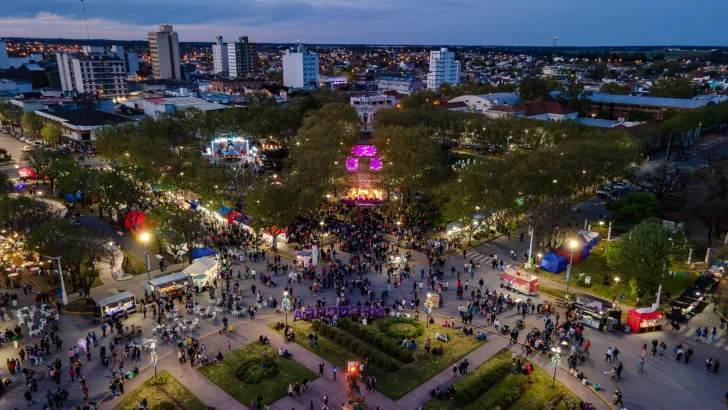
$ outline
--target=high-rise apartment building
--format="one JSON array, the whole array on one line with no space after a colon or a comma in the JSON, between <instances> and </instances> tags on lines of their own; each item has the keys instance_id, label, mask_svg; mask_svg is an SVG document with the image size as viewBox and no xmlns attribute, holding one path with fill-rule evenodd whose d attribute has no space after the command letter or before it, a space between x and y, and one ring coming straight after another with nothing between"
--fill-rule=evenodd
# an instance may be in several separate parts
<instances>
[{"instance_id":1,"label":"high-rise apartment building","mask_svg":"<svg viewBox=\"0 0 728 410\"><path fill-rule=\"evenodd\" d=\"M89 46L83 46L83 54L77 55L62 53L56 53L62 91L74 91L112 97L122 97L127 95L126 70L125 61L113 52L106 52L103 47Z\"/></svg>"},{"instance_id":2,"label":"high-rise apartment building","mask_svg":"<svg viewBox=\"0 0 728 410\"><path fill-rule=\"evenodd\" d=\"M455 60L455 53L449 51L446 47L439 50L432 50L430 54L429 71L427 77L427 88L433 90L438 90L442 83L446 83L454 85L460 83L460 78L461 66L460 61Z\"/></svg>"},{"instance_id":3,"label":"high-rise apartment building","mask_svg":"<svg viewBox=\"0 0 728 410\"><path fill-rule=\"evenodd\" d=\"M257 43L250 43L247 36L240 37L238 42L228 45L229 77L234 78L242 78L251 76L256 69L258 69L258 62Z\"/></svg>"},{"instance_id":4,"label":"high-rise apartment building","mask_svg":"<svg viewBox=\"0 0 728 410\"><path fill-rule=\"evenodd\" d=\"M216 40L216 44L212 45L213 57L213 73L218 74L222 72L229 72L229 66L228 45L223 42L223 36L217 36Z\"/></svg>"},{"instance_id":5,"label":"high-rise apartment building","mask_svg":"<svg viewBox=\"0 0 728 410\"><path fill-rule=\"evenodd\" d=\"M304 50L299 43L295 49L286 50L282 58L283 72L283 85L292 88L316 88L318 81L318 54L310 52Z\"/></svg>"},{"instance_id":6,"label":"high-rise apartment building","mask_svg":"<svg viewBox=\"0 0 728 410\"><path fill-rule=\"evenodd\" d=\"M112 46L111 51L124 61L127 74L135 74L139 69L139 65L138 54L135 52L131 52L125 51L122 46Z\"/></svg>"},{"instance_id":7,"label":"high-rise apartment building","mask_svg":"<svg viewBox=\"0 0 728 410\"><path fill-rule=\"evenodd\" d=\"M149 32L148 37L150 49L153 76L157 79L182 79L178 36L171 25L159 25L159 32Z\"/></svg>"}]
</instances>

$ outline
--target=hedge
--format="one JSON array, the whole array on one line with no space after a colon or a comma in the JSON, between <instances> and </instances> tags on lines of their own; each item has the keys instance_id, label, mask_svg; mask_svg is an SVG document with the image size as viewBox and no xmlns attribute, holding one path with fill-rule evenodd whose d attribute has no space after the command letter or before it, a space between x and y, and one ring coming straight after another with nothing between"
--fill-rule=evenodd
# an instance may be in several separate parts
<instances>
[{"instance_id":1,"label":"hedge","mask_svg":"<svg viewBox=\"0 0 728 410\"><path fill-rule=\"evenodd\" d=\"M317 320L311 322L313 330L325 336L356 354L369 359L371 363L376 365L385 371L390 373L400 371L400 365L393 359L371 347L336 329L335 327L331 327L323 324Z\"/></svg>"},{"instance_id":2,"label":"hedge","mask_svg":"<svg viewBox=\"0 0 728 410\"><path fill-rule=\"evenodd\" d=\"M385 319L379 323L379 327L380 331L396 339L415 338L423 335L425 330L421 323L413 319L405 318L397 318ZM396 331L393 326L400 323L405 324L413 327L412 331Z\"/></svg>"},{"instance_id":3,"label":"hedge","mask_svg":"<svg viewBox=\"0 0 728 410\"><path fill-rule=\"evenodd\" d=\"M470 385L463 388L457 389L455 397L455 403L457 407L464 407L478 400L482 394L502 381L502 379L512 371L512 367L511 363L507 362L495 367L482 374L480 377L473 380Z\"/></svg>"},{"instance_id":4,"label":"hedge","mask_svg":"<svg viewBox=\"0 0 728 410\"><path fill-rule=\"evenodd\" d=\"M532 380L524 378L519 380L517 384L512 387L502 395L499 397L494 406L499 408L506 409L508 408L520 398L528 387L528 386L532 384Z\"/></svg>"},{"instance_id":5,"label":"hedge","mask_svg":"<svg viewBox=\"0 0 728 410\"><path fill-rule=\"evenodd\" d=\"M412 350L403 347L395 341L385 336L376 333L371 326L365 326L353 321L349 319L340 319L337 326L350 333L356 337L372 344L382 351L404 363L410 363L414 362L414 355Z\"/></svg>"}]
</instances>

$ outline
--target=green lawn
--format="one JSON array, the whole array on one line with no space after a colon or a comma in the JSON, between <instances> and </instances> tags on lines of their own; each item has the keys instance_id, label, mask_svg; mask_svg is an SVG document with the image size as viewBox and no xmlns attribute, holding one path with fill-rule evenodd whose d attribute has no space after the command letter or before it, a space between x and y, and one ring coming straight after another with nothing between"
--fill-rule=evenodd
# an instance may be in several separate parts
<instances>
[{"instance_id":1,"label":"green lawn","mask_svg":"<svg viewBox=\"0 0 728 410\"><path fill-rule=\"evenodd\" d=\"M443 334L447 331L440 325L432 325L425 329L424 334L415 338L417 349L414 354L415 362L408 364L402 364L399 371L388 373L381 368L371 363L366 374L374 376L377 381L377 391L394 400L398 400L437 374L449 368L463 357L485 343L477 340L473 337L464 337L459 330L446 332L451 336L451 341L445 344L445 356L435 356L425 353L424 346L426 339L430 337L432 347L439 347L440 343L435 339L435 335L438 330ZM307 336L312 331L310 322L298 321L292 324L298 336L296 341L303 347L310 350L322 358L345 370L346 361L357 360L364 360L365 358L353 353L346 347L326 337L319 335L319 342L316 348L309 347ZM384 319L376 319L372 326L372 332L385 338L396 341L397 340L379 331L378 323Z\"/></svg>"},{"instance_id":2,"label":"green lawn","mask_svg":"<svg viewBox=\"0 0 728 410\"><path fill-rule=\"evenodd\" d=\"M479 381L503 366L508 367L512 364L511 352L504 349L482 365L469 372L466 376L459 379L454 385L457 392L455 399L447 400L431 399L424 407L428 409L441 410L456 408L470 410L485 410L497 408L504 410L513 409L539 410L544 409L547 402L558 402L554 409L568 409L564 398L567 397L578 405L579 401L563 384L556 382L556 386L552 388L552 376L534 365L534 372L527 376L514 374L510 369L503 377L495 378L494 382L480 391ZM510 404L504 407L498 407L501 400L510 394L514 396ZM474 396L466 396L465 392L473 392Z\"/></svg>"},{"instance_id":3,"label":"green lawn","mask_svg":"<svg viewBox=\"0 0 728 410\"><path fill-rule=\"evenodd\" d=\"M125 395L123 400L114 408L118 410L137 410L140 402L144 397L147 400L149 409L169 409L180 408L184 410L207 410L207 406L203 403L189 390L166 371L161 371L157 376L166 382L160 385L153 385L154 376L131 393Z\"/></svg>"},{"instance_id":4,"label":"green lawn","mask_svg":"<svg viewBox=\"0 0 728 410\"><path fill-rule=\"evenodd\" d=\"M277 366L278 372L270 377L265 376L257 383L244 383L236 377L236 373L242 364L254 362L248 373L256 377L264 372L258 363L262 363L264 346L255 342L233 351L225 355L222 361L214 365L205 366L198 368L199 372L245 406L249 406L259 394L263 399L263 403L269 405L287 395L288 384L295 381L301 383L305 378L312 381L316 379L318 375L291 359L282 359L274 348L268 347L268 358Z\"/></svg>"},{"instance_id":5,"label":"green lawn","mask_svg":"<svg viewBox=\"0 0 728 410\"><path fill-rule=\"evenodd\" d=\"M627 296L627 299L617 300L630 305L635 305L636 301L628 282L634 275L630 272L623 272L614 270L608 267L604 253L599 246L608 246L607 241L603 241L592 250L588 258L573 266L570 289L580 289L606 299L611 300L615 291L614 280L615 276L620 279L616 288L616 294ZM697 276L696 271L686 276L667 276L663 283L663 293L670 292L674 295L679 295L692 284ZM539 275L561 283L566 284L566 273L554 274L540 270ZM586 287L579 284L579 278L581 273L591 277L591 286ZM655 302L655 295L648 293L643 298L642 306L648 306ZM680 263L670 267L668 270L677 271L689 271L685 263ZM605 273L609 275L610 285L604 285L602 275Z\"/></svg>"}]
</instances>

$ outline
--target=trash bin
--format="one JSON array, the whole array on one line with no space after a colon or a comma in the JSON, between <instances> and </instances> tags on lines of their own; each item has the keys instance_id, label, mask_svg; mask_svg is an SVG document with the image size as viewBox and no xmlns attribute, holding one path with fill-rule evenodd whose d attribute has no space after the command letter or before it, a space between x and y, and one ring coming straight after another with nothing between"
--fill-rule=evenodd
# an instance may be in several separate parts
<instances>
[{"instance_id":1,"label":"trash bin","mask_svg":"<svg viewBox=\"0 0 728 410\"><path fill-rule=\"evenodd\" d=\"M590 285L591 283L591 278L590 276L586 276L585 279L585 283L586 285Z\"/></svg>"}]
</instances>

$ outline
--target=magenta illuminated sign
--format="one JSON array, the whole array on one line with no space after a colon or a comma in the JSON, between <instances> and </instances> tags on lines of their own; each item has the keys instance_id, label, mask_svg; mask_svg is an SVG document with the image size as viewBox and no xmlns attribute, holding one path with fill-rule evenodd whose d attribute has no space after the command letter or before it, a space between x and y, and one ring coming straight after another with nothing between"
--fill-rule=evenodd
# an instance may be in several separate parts
<instances>
[{"instance_id":1,"label":"magenta illuminated sign","mask_svg":"<svg viewBox=\"0 0 728 410\"><path fill-rule=\"evenodd\" d=\"M356 145L352 147L352 155L359 157L363 156L368 157L372 157L376 155L376 146L372 145Z\"/></svg>"},{"instance_id":2,"label":"magenta illuminated sign","mask_svg":"<svg viewBox=\"0 0 728 410\"><path fill-rule=\"evenodd\" d=\"M370 162L370 170L375 171L381 170L382 168L382 163L381 159L375 157L371 157Z\"/></svg>"},{"instance_id":3,"label":"magenta illuminated sign","mask_svg":"<svg viewBox=\"0 0 728 410\"><path fill-rule=\"evenodd\" d=\"M352 172L358 170L358 158L357 158L350 157L346 159L346 167L347 171Z\"/></svg>"}]
</instances>

